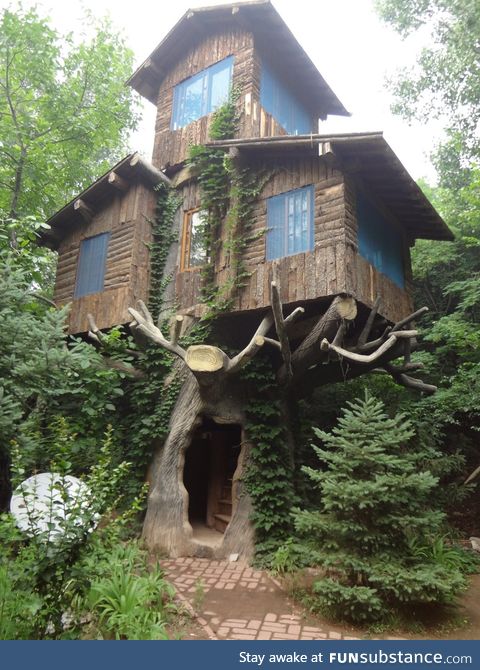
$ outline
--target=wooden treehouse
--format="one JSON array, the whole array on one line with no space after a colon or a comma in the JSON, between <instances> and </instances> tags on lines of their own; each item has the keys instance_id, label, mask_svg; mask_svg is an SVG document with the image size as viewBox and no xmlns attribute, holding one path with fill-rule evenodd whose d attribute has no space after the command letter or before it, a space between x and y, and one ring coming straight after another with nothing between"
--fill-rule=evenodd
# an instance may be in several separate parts
<instances>
[{"instance_id":1,"label":"wooden treehouse","mask_svg":"<svg viewBox=\"0 0 480 670\"><path fill-rule=\"evenodd\" d=\"M403 330L413 319L410 249L416 239L449 240L452 234L379 133L319 134L318 121L330 115L349 115L269 1L257 0L248 3L189 10L132 76L128 83L157 107L152 164L132 153L52 216L42 242L59 251L54 300L59 304L71 303L69 331L74 334L86 333L91 326L87 315L93 313L98 329L129 323L134 315L133 329L174 353L192 374L179 396L178 412L183 412L181 436L172 417L172 431L157 456L145 533L150 544L175 554L207 551L191 539L196 521L225 533L217 554L246 550L249 502L240 482L249 447L245 438L242 394L224 393L226 381L277 333L274 356L280 385L318 376L318 362L329 381L337 379L338 357L349 358L351 377L380 365L399 382L428 392L429 386L408 376L410 346L416 332ZM246 277L234 293L226 327L229 344L241 351L234 359L213 346L182 349L177 339L190 322L205 312L201 291L205 254L200 240L202 201L199 177L187 162L190 146L203 144L224 151L236 165L267 177L252 207L253 229L241 257ZM172 242L164 271L163 310L179 314L170 341L163 336L143 307L130 311L137 301L151 298L149 256L156 199L155 188L162 181L178 193L180 203L172 226ZM214 111L227 100L233 89L238 91L239 124L233 138L212 141L209 132ZM221 288L231 273L229 254L221 244L227 228L224 224L212 262L214 283ZM178 482L169 479L167 463L175 462L183 475ZM389 364L394 352L406 354L402 370Z\"/></svg>"}]
</instances>

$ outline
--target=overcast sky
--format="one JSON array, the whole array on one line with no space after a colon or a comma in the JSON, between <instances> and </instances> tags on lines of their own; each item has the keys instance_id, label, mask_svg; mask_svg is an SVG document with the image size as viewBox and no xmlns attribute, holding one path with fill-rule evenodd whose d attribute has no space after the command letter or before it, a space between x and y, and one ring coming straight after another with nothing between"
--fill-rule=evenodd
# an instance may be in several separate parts
<instances>
[{"instance_id":1,"label":"overcast sky","mask_svg":"<svg viewBox=\"0 0 480 670\"><path fill-rule=\"evenodd\" d=\"M396 68L413 63L416 49L422 47L418 39L405 43L375 16L372 0L273 0L274 4L296 37L344 105L352 114L352 118L331 117L320 125L320 132L348 132L382 130L387 140L414 178L426 176L431 180L435 177L428 156L438 136L438 126L409 126L400 119L393 116L389 110L391 98L385 87L385 75L394 75ZM116 27L123 32L135 55L136 66L141 63L188 8L223 3L212 0L166 2L158 0L39 0L35 3L28 0L23 5L36 4L41 12L50 15L55 26L62 31L76 30L86 7L97 14L109 13ZM132 149L140 150L150 158L153 139L154 107L146 101L144 105L144 118L140 130L132 139ZM0 0L0 7L11 6L10 2Z\"/></svg>"}]
</instances>

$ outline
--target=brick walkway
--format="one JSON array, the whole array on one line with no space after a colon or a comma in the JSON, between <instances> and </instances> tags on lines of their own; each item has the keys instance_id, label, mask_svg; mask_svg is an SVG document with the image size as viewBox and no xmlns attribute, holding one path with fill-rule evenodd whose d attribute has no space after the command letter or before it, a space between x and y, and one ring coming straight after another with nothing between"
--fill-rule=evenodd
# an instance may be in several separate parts
<instances>
[{"instance_id":1,"label":"brick walkway","mask_svg":"<svg viewBox=\"0 0 480 670\"><path fill-rule=\"evenodd\" d=\"M261 640L289 640L358 639L339 631L307 624L300 610L290 603L286 595L276 583L265 573L237 563L194 558L179 558L162 561L162 567L165 571L168 579L173 583L181 600L188 604L191 611L195 611L198 621L210 639ZM273 600L277 605L274 612L270 611ZM228 607L228 616L221 612Z\"/></svg>"}]
</instances>

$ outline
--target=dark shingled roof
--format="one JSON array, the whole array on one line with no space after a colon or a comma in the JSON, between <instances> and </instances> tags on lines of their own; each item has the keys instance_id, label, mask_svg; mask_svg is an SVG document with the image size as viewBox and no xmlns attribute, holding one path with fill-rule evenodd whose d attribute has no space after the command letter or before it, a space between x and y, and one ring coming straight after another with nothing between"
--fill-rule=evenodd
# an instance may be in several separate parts
<instances>
[{"instance_id":1,"label":"dark shingled roof","mask_svg":"<svg viewBox=\"0 0 480 670\"><path fill-rule=\"evenodd\" d=\"M372 191L398 219L412 238L419 238L439 240L454 240L453 234L417 184L409 174L380 132L358 133L322 135L318 134L261 138L236 139L211 142L208 145L226 149L235 147L243 152L260 153L265 158L295 153L304 155L325 156L346 173L358 174Z\"/></svg>"},{"instance_id":2,"label":"dark shingled roof","mask_svg":"<svg viewBox=\"0 0 480 670\"><path fill-rule=\"evenodd\" d=\"M217 30L219 25L238 26L253 33L256 46L263 51L282 73L285 80L301 98L305 98L310 110L320 118L325 118L328 114L346 116L350 115L320 73L269 0L252 0L252 1L198 8L188 10L126 83L156 105L158 92L162 80L170 68L184 55L199 36L205 36Z\"/></svg>"}]
</instances>

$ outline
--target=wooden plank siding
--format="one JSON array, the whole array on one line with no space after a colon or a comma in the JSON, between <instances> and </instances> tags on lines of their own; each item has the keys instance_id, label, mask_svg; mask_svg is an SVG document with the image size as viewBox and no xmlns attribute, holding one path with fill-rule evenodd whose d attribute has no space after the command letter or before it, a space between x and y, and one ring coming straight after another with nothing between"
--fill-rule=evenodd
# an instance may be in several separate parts
<instances>
[{"instance_id":1,"label":"wooden plank siding","mask_svg":"<svg viewBox=\"0 0 480 670\"><path fill-rule=\"evenodd\" d=\"M112 200L96 213L90 223L79 223L61 242L58 251L58 261L54 297L55 302L59 305L72 303L68 321L68 329L70 333L80 333L88 330L87 314L92 312L99 327L106 328L128 322L129 318L127 308L140 298L144 300L148 299L149 277L149 252L148 245L151 240L151 225L148 218L154 215L155 194L141 183L135 183L126 193L113 195ZM107 253L103 291L80 297L74 298L79 252L82 240L104 232L111 232Z\"/></svg>"},{"instance_id":2,"label":"wooden plank siding","mask_svg":"<svg viewBox=\"0 0 480 670\"><path fill-rule=\"evenodd\" d=\"M292 158L268 165L274 170L254 209L255 224L252 232L255 237L244 252L243 262L250 275L235 301L234 308L242 311L261 308L270 305L270 285L273 263L277 265L281 286L281 298L287 304L318 298L346 290L345 261L345 239L343 181L341 173L327 166L324 161L314 158ZM266 235L261 233L267 229L267 199L277 194L306 186L314 183L315 189L313 218L315 246L314 251L302 253L266 262ZM177 272L176 287L176 298L180 311L188 312L199 302L200 272L196 270L187 272ZM183 187L183 210L200 206L199 192L192 181L188 186ZM228 274L225 258L220 251L216 267L216 282L220 286Z\"/></svg>"},{"instance_id":3,"label":"wooden plank siding","mask_svg":"<svg viewBox=\"0 0 480 670\"><path fill-rule=\"evenodd\" d=\"M177 130L171 130L174 90L178 83L229 56L234 55L233 74L233 86L241 91L239 106L241 112L238 134L241 138L286 135L286 130L260 106L260 90L261 62L255 47L252 33L238 28L219 26L214 33L192 45L190 51L170 69L161 84L158 95L154 145L152 163L161 169L181 163L187 158L190 146L203 144L209 140L209 129L212 118L212 114L203 117Z\"/></svg>"},{"instance_id":4,"label":"wooden plank siding","mask_svg":"<svg viewBox=\"0 0 480 670\"><path fill-rule=\"evenodd\" d=\"M273 264L276 264L281 285L281 299L286 304L294 304L347 292L370 307L378 294L383 299L380 314L391 321L399 320L412 311L410 257L407 241L404 249L406 288L402 290L387 277L379 272L358 254L358 231L355 200L355 188L351 179L329 165L324 159L308 157L277 159L269 159L268 168L273 170L273 175L265 186L254 209L255 223L253 232L258 234L245 251L243 261L249 276L244 287L237 294L233 308L240 311L264 308L270 305L270 286ZM261 233L267 229L267 201L271 196L314 184L314 250L270 261L266 261L266 235ZM178 272L179 262L177 258L176 287L176 303L180 312L200 314L200 270ZM200 206L199 191L194 181L183 187L183 207L185 211ZM216 262L216 283L220 286L229 274L224 255L220 253Z\"/></svg>"}]
</instances>

